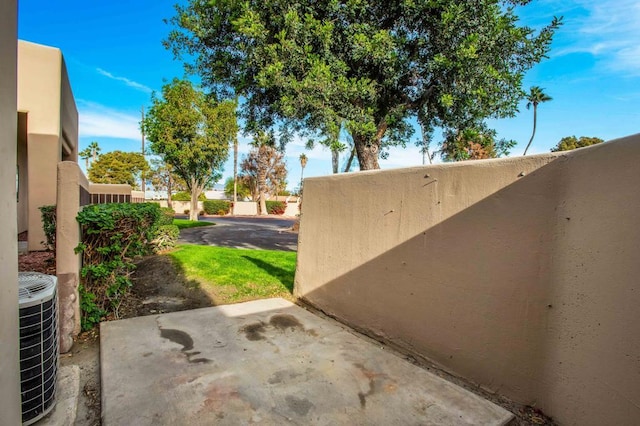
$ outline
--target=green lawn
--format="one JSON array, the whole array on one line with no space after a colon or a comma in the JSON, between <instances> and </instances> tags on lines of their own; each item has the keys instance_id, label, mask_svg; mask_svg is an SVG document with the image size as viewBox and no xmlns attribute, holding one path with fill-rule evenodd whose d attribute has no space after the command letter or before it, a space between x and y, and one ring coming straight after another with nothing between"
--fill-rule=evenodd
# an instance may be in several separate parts
<instances>
[{"instance_id":1,"label":"green lawn","mask_svg":"<svg viewBox=\"0 0 640 426\"><path fill-rule=\"evenodd\" d=\"M173 225L175 225L180 229L184 229L196 227L207 226L215 225L216 224L212 222L200 221L193 221L185 219L174 219L173 221Z\"/></svg>"},{"instance_id":2,"label":"green lawn","mask_svg":"<svg viewBox=\"0 0 640 426\"><path fill-rule=\"evenodd\" d=\"M168 255L172 257L177 265L189 280L194 280L200 283L200 288L208 293L216 304L233 303L250 300L274 297L292 298L293 285L296 261L296 253L279 251L263 250L250 250L185 244L179 246Z\"/></svg>"}]
</instances>

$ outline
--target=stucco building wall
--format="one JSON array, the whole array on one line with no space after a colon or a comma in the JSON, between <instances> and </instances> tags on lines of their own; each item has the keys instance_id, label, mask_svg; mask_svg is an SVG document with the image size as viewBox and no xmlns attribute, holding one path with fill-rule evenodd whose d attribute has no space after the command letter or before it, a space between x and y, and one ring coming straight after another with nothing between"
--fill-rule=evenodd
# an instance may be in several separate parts
<instances>
[{"instance_id":1,"label":"stucco building wall","mask_svg":"<svg viewBox=\"0 0 640 426\"><path fill-rule=\"evenodd\" d=\"M17 4L15 0L2 0L0 4L0 184L0 221L2 225L0 235L0 297L0 424L11 426L21 424L19 367L17 260L17 225L16 192L17 116L16 110L17 48Z\"/></svg>"},{"instance_id":2,"label":"stucco building wall","mask_svg":"<svg viewBox=\"0 0 640 426\"><path fill-rule=\"evenodd\" d=\"M78 125L78 115L68 79L66 68L62 55L59 49L19 40L18 45L18 100L17 111L26 114L26 134L27 162L18 166L27 170L28 194L27 218L21 217L21 224L26 221L29 233L28 246L29 250L42 250L45 237L43 232L39 207L56 203L56 187L57 163L64 160L77 161Z\"/></svg>"},{"instance_id":3,"label":"stucco building wall","mask_svg":"<svg viewBox=\"0 0 640 426\"><path fill-rule=\"evenodd\" d=\"M640 419L640 363L640 324L637 320L640 239L640 188L637 184L637 164L640 157L640 135L576 151L519 158L460 163L305 179L295 289L296 295L345 322L425 356L451 372L518 401L539 407L565 425L637 424Z\"/></svg>"}]
</instances>

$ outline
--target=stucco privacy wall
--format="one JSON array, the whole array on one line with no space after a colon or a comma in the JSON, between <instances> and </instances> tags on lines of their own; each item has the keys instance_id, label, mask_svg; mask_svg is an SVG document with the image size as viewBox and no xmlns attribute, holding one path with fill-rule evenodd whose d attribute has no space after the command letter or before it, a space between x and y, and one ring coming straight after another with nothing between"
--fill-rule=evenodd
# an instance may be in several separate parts
<instances>
[{"instance_id":1,"label":"stucco privacy wall","mask_svg":"<svg viewBox=\"0 0 640 426\"><path fill-rule=\"evenodd\" d=\"M18 111L27 113L27 165L20 165L28 169L28 210L29 250L43 250L41 242L45 240L39 207L56 203L56 188L57 162L64 160L77 161L78 115L69 83L63 58L59 49L19 40L18 45Z\"/></svg>"},{"instance_id":2,"label":"stucco privacy wall","mask_svg":"<svg viewBox=\"0 0 640 426\"><path fill-rule=\"evenodd\" d=\"M2 225L0 235L0 415L0 424L11 426L21 424L20 402L19 364L17 269L16 165L17 143L16 83L17 77L17 6L16 0L2 0L0 5L0 219Z\"/></svg>"},{"instance_id":3,"label":"stucco privacy wall","mask_svg":"<svg viewBox=\"0 0 640 426\"><path fill-rule=\"evenodd\" d=\"M534 404L564 424L596 425L640 423L640 323L637 312L640 301L638 254L640 250L640 189L637 163L640 158L640 135L596 146L565 153L361 173L306 179L299 240L295 293L312 304L350 324L427 357L453 373L523 403Z\"/></svg>"},{"instance_id":4,"label":"stucco privacy wall","mask_svg":"<svg viewBox=\"0 0 640 426\"><path fill-rule=\"evenodd\" d=\"M81 325L78 287L80 280L81 256L74 251L81 238L80 226L76 219L84 203L89 201L83 198L82 193L88 193L89 183L76 162L70 161L58 162L57 186L56 261L56 272L58 280L60 347L60 353L67 353L73 345L73 338L79 334Z\"/></svg>"}]
</instances>

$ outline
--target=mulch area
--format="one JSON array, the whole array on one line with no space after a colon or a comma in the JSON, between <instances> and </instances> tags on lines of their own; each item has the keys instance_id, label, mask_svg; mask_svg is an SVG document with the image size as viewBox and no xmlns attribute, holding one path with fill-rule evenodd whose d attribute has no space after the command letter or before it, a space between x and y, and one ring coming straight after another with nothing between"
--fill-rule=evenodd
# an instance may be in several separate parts
<instances>
[{"instance_id":1,"label":"mulch area","mask_svg":"<svg viewBox=\"0 0 640 426\"><path fill-rule=\"evenodd\" d=\"M36 252L31 252L18 255L18 269L20 272L31 271L52 275L56 275L56 269L55 258L52 252L40 251Z\"/></svg>"}]
</instances>

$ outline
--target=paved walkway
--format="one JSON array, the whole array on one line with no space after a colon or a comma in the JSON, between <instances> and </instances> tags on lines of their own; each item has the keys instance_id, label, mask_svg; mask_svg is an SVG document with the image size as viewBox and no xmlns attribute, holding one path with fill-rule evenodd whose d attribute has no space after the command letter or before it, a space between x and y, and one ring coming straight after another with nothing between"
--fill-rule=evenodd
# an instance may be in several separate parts
<instances>
[{"instance_id":1,"label":"paved walkway","mask_svg":"<svg viewBox=\"0 0 640 426\"><path fill-rule=\"evenodd\" d=\"M179 242L206 245L237 248L278 250L289 251L296 251L298 234L290 231L296 219L290 218L273 217L206 217L199 220L215 222L215 226L193 228L182 230Z\"/></svg>"},{"instance_id":2,"label":"paved walkway","mask_svg":"<svg viewBox=\"0 0 640 426\"><path fill-rule=\"evenodd\" d=\"M244 303L101 323L102 420L105 426L128 425L241 425L257 423L267 425L295 424L303 425L504 425L513 417L509 412L396 356L378 345L362 339L335 322L321 318L283 299L269 299Z\"/></svg>"}]
</instances>

